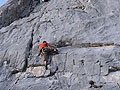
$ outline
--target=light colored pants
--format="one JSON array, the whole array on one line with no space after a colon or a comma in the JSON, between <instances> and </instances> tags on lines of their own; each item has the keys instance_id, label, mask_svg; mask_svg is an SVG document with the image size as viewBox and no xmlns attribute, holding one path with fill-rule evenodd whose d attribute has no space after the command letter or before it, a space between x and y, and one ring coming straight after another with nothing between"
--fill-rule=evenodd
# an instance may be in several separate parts
<instances>
[{"instance_id":1,"label":"light colored pants","mask_svg":"<svg viewBox=\"0 0 120 90\"><path fill-rule=\"evenodd\" d=\"M42 52L44 60L45 61L47 61L49 56L48 55L48 54L50 50L50 48L46 47L43 49L42 48Z\"/></svg>"}]
</instances>

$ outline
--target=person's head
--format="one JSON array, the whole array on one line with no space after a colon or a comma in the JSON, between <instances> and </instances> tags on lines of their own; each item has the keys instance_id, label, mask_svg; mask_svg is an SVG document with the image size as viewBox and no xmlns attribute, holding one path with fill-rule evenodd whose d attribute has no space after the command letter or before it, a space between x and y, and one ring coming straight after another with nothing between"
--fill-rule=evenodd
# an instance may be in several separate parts
<instances>
[{"instance_id":1,"label":"person's head","mask_svg":"<svg viewBox=\"0 0 120 90\"><path fill-rule=\"evenodd\" d=\"M48 43L45 41L43 41L43 43Z\"/></svg>"}]
</instances>

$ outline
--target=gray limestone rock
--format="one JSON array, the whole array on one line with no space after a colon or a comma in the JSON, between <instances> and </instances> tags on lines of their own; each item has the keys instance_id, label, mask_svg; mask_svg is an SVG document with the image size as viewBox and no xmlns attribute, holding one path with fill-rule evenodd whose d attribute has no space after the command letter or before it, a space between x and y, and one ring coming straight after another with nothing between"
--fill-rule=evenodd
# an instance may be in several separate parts
<instances>
[{"instance_id":1,"label":"gray limestone rock","mask_svg":"<svg viewBox=\"0 0 120 90\"><path fill-rule=\"evenodd\" d=\"M13 22L14 21L24 17L29 16L29 15L37 4L39 3L39 0L18 0L20 1L16 0L8 0L6 4L0 7L0 28L7 26Z\"/></svg>"},{"instance_id":2,"label":"gray limestone rock","mask_svg":"<svg viewBox=\"0 0 120 90\"><path fill-rule=\"evenodd\" d=\"M49 0L49 2L42 2L39 0L8 0L8 2L0 8L0 70L0 90L98 90L119 90L120 86L119 78L120 76L120 30L119 31L120 25L120 0L59 0ZM45 70L45 67L43 65L43 57L38 55L40 51L39 46L45 39L48 43L57 45L58 47L59 54L50 56L49 61L48 70ZM94 84L88 83L93 80ZM41 4L37 4L40 2Z\"/></svg>"}]
</instances>

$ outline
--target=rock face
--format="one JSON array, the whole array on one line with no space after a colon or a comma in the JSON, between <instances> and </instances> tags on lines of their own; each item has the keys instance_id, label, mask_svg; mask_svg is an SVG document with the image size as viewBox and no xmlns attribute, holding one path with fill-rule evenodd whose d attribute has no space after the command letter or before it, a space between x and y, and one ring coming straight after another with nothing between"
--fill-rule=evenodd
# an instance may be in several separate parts
<instances>
[{"instance_id":1,"label":"rock face","mask_svg":"<svg viewBox=\"0 0 120 90\"><path fill-rule=\"evenodd\" d=\"M28 16L30 13L39 2L39 0L18 0L20 1L16 0L8 0L8 2L4 5L1 7L0 8L0 28L7 26L14 21L24 17Z\"/></svg>"},{"instance_id":2,"label":"rock face","mask_svg":"<svg viewBox=\"0 0 120 90\"><path fill-rule=\"evenodd\" d=\"M0 90L119 90L120 86L120 39L119 41L120 35L120 9L119 4L120 6L120 1L118 0L57 0L52 0L40 4L36 4L40 1L30 0L9 0L8 3L1 7L0 10L3 13L0 13L0 26L1 24L0 34ZM50 56L49 61L49 69L45 71L45 67L43 65L43 59L39 54L39 45L43 40L47 41L58 46L59 54ZM16 8L20 12L15 12ZM5 15L7 9L9 13ZM34 7L31 12L31 7ZM34 2L31 5L30 2Z\"/></svg>"}]
</instances>

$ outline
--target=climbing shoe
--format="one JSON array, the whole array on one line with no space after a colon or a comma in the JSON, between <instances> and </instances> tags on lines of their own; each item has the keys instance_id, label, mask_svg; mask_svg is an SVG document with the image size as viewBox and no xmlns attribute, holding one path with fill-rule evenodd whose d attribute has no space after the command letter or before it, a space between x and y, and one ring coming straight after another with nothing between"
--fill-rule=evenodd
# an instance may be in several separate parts
<instances>
[{"instance_id":1,"label":"climbing shoe","mask_svg":"<svg viewBox=\"0 0 120 90\"><path fill-rule=\"evenodd\" d=\"M46 66L45 64L45 69L48 70L47 64Z\"/></svg>"}]
</instances>

